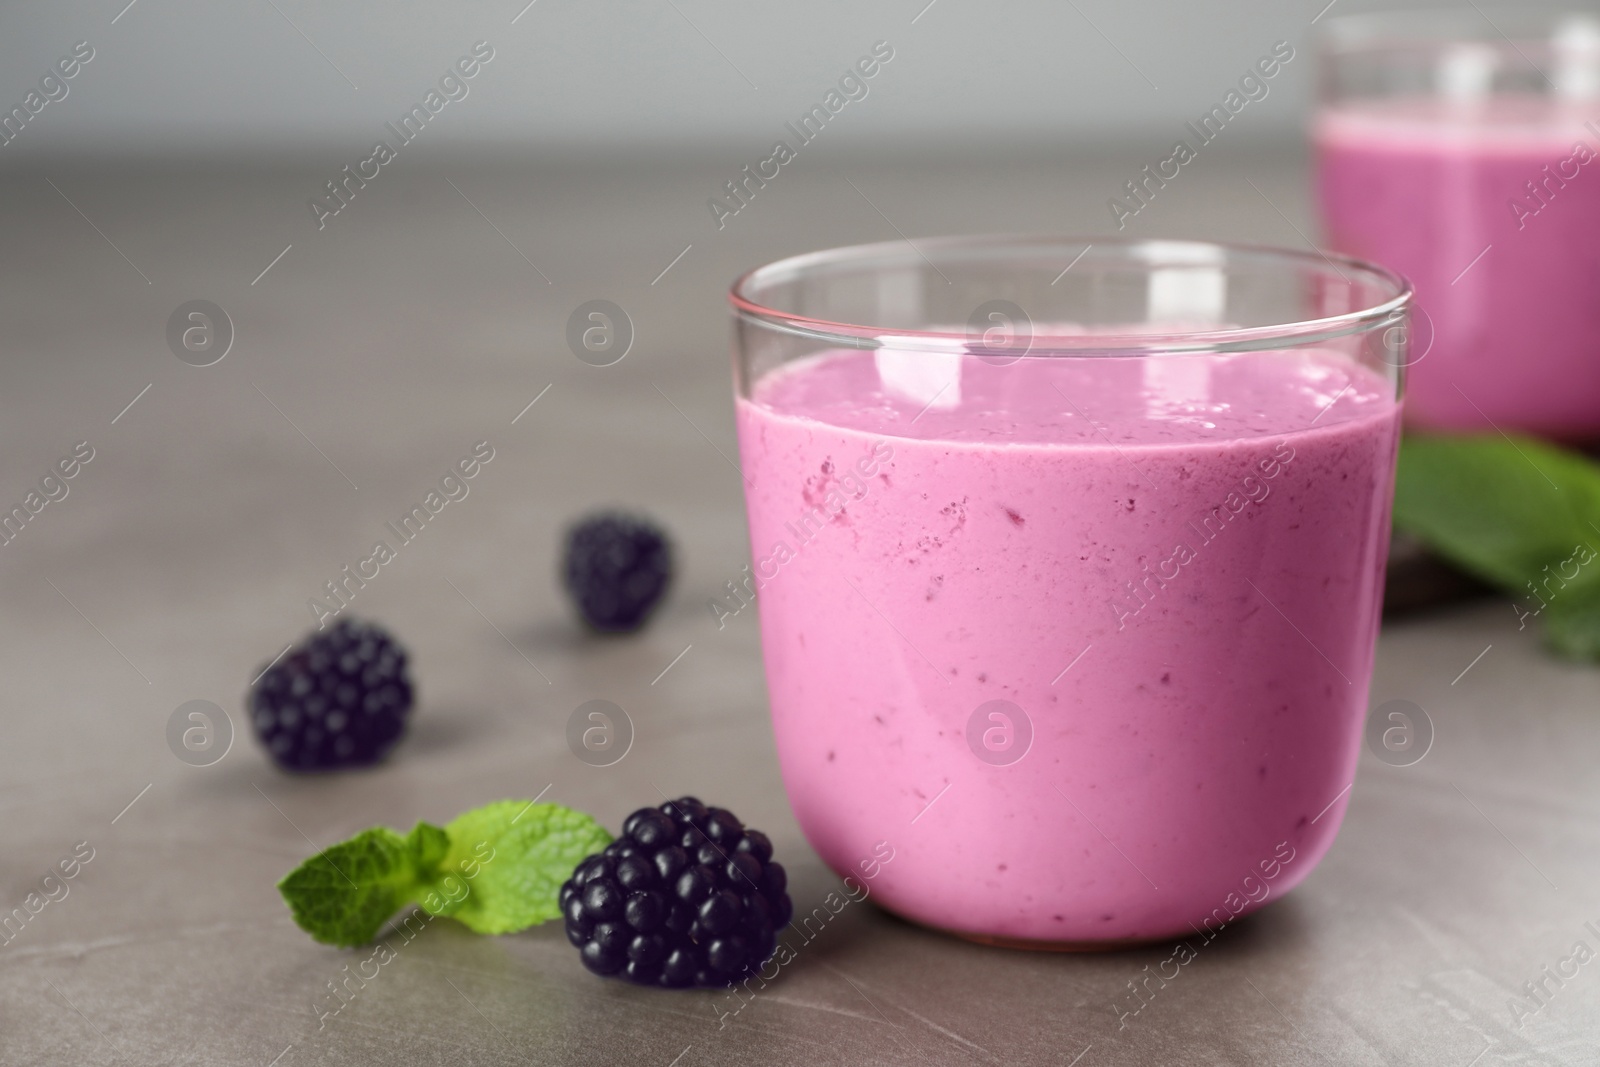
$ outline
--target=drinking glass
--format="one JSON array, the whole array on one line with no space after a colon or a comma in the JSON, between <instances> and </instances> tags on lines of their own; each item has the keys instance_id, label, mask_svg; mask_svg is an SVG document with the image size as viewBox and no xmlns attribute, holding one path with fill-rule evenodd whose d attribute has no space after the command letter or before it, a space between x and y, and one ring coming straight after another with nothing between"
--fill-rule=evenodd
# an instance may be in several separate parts
<instances>
[{"instance_id":1,"label":"drinking glass","mask_svg":"<svg viewBox=\"0 0 1600 1067\"><path fill-rule=\"evenodd\" d=\"M809 842L852 892L915 922L989 943L1058 949L1100 947L1217 929L1302 881L1330 845L1348 800L1361 738L1380 610L1408 325L1409 287L1390 271L1343 256L1202 243L1030 237L970 237L858 246L791 258L745 274L732 287L737 424L753 557L746 587L756 599L775 736L786 794Z\"/></svg>"},{"instance_id":2,"label":"drinking glass","mask_svg":"<svg viewBox=\"0 0 1600 1067\"><path fill-rule=\"evenodd\" d=\"M1585 443L1600 438L1600 210L1600 17L1520 10L1485 14L1475 10L1458 14L1439 12L1356 16L1328 21L1321 39L1321 101L1314 124L1317 183L1324 230L1330 246L1402 271L1416 286L1417 317L1406 418L1419 427L1441 430L1522 430Z\"/></svg>"}]
</instances>

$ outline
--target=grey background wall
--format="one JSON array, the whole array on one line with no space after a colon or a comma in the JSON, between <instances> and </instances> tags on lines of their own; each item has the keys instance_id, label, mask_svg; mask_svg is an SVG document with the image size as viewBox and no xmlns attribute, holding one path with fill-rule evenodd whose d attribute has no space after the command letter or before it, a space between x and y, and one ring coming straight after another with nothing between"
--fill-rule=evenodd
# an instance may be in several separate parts
<instances>
[{"instance_id":1,"label":"grey background wall","mask_svg":"<svg viewBox=\"0 0 1600 1067\"><path fill-rule=\"evenodd\" d=\"M489 41L496 57L426 132L435 148L491 147L538 154L586 149L683 148L713 143L762 150L880 38L895 48L895 59L828 132L828 142L873 147L922 144L1027 147L1027 138L1164 137L1200 107L1220 98L1248 65L1282 39L1299 52L1240 129L1240 138L1289 133L1298 127L1312 92L1311 36L1314 18L1397 6L1369 0L1264 0L822 0L603 0L476 0L454 3L315 3L308 0L133 0L15 5L0 14L0 104L9 111L79 39L95 48L94 61L0 155L0 166L67 153L162 155L302 151L359 152L422 96L474 41Z\"/></svg>"}]
</instances>

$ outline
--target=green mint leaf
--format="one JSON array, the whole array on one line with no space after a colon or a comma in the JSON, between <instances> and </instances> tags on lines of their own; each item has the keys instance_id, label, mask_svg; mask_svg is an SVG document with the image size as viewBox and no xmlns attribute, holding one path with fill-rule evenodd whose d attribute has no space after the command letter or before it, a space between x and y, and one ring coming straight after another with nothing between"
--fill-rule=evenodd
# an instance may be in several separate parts
<instances>
[{"instance_id":1,"label":"green mint leaf","mask_svg":"<svg viewBox=\"0 0 1600 1067\"><path fill-rule=\"evenodd\" d=\"M1405 437L1400 452L1394 515L1396 524L1424 539L1444 556L1514 595L1527 595L1526 582L1542 576L1544 566L1567 559L1577 546L1600 541L1600 470L1582 456L1533 439L1496 437Z\"/></svg>"},{"instance_id":2,"label":"green mint leaf","mask_svg":"<svg viewBox=\"0 0 1600 1067\"><path fill-rule=\"evenodd\" d=\"M410 899L416 884L415 854L408 840L388 828L374 827L308 858L279 882L278 887L296 922L317 941L342 946L352 946L370 942L400 907Z\"/></svg>"},{"instance_id":3,"label":"green mint leaf","mask_svg":"<svg viewBox=\"0 0 1600 1067\"><path fill-rule=\"evenodd\" d=\"M1395 525L1422 538L1439 554L1514 597L1520 618L1540 617L1546 625L1546 640L1558 653L1576 658L1600 659L1600 567L1592 564L1600 542L1600 468L1583 456L1531 438L1487 435L1455 437L1406 436L1400 451L1394 513Z\"/></svg>"},{"instance_id":4,"label":"green mint leaf","mask_svg":"<svg viewBox=\"0 0 1600 1067\"><path fill-rule=\"evenodd\" d=\"M445 829L428 823L419 821L406 839L420 881L432 881L450 849L450 839Z\"/></svg>"},{"instance_id":5,"label":"green mint leaf","mask_svg":"<svg viewBox=\"0 0 1600 1067\"><path fill-rule=\"evenodd\" d=\"M445 877L438 889L446 910L438 910L425 898L422 905L438 914L448 914L478 933L497 934L512 932L559 917L559 888L581 860L605 847L613 839L610 833L590 816L555 804L504 800L464 813L446 827L452 847L442 867Z\"/></svg>"},{"instance_id":6,"label":"green mint leaf","mask_svg":"<svg viewBox=\"0 0 1600 1067\"><path fill-rule=\"evenodd\" d=\"M1600 660L1600 600L1589 589L1575 595L1552 600L1547 610L1542 613L1547 642L1554 651L1568 658L1593 661Z\"/></svg>"},{"instance_id":7,"label":"green mint leaf","mask_svg":"<svg viewBox=\"0 0 1600 1067\"><path fill-rule=\"evenodd\" d=\"M317 941L348 947L371 942L400 909L414 901L435 915L454 917L478 933L510 933L559 916L558 888L582 859L608 844L612 836L590 817L559 805L506 799L463 814L445 828L420 821L405 837L386 827L374 827L308 858L279 882L279 889L296 922Z\"/></svg>"}]
</instances>

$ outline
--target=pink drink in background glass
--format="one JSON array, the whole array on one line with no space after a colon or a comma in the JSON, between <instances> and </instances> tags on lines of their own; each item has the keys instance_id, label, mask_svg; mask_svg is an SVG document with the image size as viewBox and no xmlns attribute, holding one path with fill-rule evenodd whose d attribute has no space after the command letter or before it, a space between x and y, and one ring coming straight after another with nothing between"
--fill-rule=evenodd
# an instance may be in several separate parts
<instances>
[{"instance_id":1,"label":"pink drink in background glass","mask_svg":"<svg viewBox=\"0 0 1600 1067\"><path fill-rule=\"evenodd\" d=\"M1302 881L1328 848L1339 824L1357 759L1378 621L1400 407L1392 368L1365 366L1334 345L1230 353L993 357L819 348L763 370L747 361L736 406L766 670L784 785L807 838L835 872L869 880L874 900L916 922L999 943L1071 948L1143 940L1222 925ZM1109 265L1102 286L1125 282Z\"/></svg>"},{"instance_id":2,"label":"pink drink in background glass","mask_svg":"<svg viewBox=\"0 0 1600 1067\"><path fill-rule=\"evenodd\" d=\"M1407 420L1423 428L1455 430L1520 429L1578 441L1600 438L1600 156L1600 31L1582 17L1563 16L1536 31L1512 32L1518 43L1453 35L1448 25L1423 39L1377 16L1344 20L1354 31L1334 27L1325 54L1326 98L1314 125L1318 193L1326 238L1332 248L1385 265L1406 275L1417 291L1418 336L1408 381Z\"/></svg>"}]
</instances>

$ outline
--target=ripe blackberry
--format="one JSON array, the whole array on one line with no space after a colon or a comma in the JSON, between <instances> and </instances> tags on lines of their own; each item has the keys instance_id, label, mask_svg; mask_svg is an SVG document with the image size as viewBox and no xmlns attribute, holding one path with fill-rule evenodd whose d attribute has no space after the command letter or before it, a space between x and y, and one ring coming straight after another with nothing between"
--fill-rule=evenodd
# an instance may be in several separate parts
<instances>
[{"instance_id":1,"label":"ripe blackberry","mask_svg":"<svg viewBox=\"0 0 1600 1067\"><path fill-rule=\"evenodd\" d=\"M262 673L248 695L249 716L258 739L282 768L297 771L322 770L371 764L382 759L402 735L413 704L413 689L408 675L406 652L387 632L373 624L345 618L326 631L314 632Z\"/></svg>"},{"instance_id":2,"label":"ripe blackberry","mask_svg":"<svg viewBox=\"0 0 1600 1067\"><path fill-rule=\"evenodd\" d=\"M771 843L761 831L749 830L730 812L686 797L634 812L624 821L622 835L599 853L585 858L560 890L560 904L569 941L579 949L583 964L596 974L618 976L639 984L673 987L731 985L756 971L774 955L777 930L790 922L792 910L783 867L771 859Z\"/></svg>"},{"instance_id":3,"label":"ripe blackberry","mask_svg":"<svg viewBox=\"0 0 1600 1067\"><path fill-rule=\"evenodd\" d=\"M584 621L597 630L605 632L625 632L639 629L663 597L672 575L672 549L663 532L647 520L618 513L600 513L582 520L568 532L563 567L563 581Z\"/></svg>"}]
</instances>

